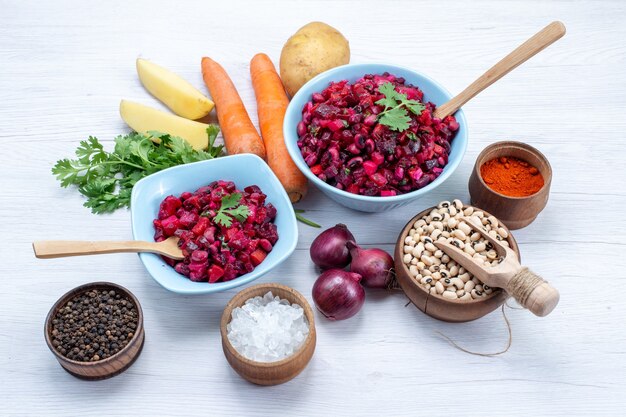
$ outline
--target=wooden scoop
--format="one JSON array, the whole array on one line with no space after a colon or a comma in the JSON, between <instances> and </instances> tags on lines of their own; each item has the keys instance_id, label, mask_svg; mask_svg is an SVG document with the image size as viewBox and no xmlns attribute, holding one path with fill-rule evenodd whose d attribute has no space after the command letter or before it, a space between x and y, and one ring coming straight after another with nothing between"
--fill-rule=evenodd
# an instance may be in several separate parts
<instances>
[{"instance_id":1,"label":"wooden scoop","mask_svg":"<svg viewBox=\"0 0 626 417\"><path fill-rule=\"evenodd\" d=\"M459 94L446 103L438 107L434 112L434 116L441 119L456 112L459 108L471 99L515 68L529 59L562 37L566 32L566 28L562 22L556 21L551 23L526 41L492 67L477 79Z\"/></svg>"},{"instance_id":2,"label":"wooden scoop","mask_svg":"<svg viewBox=\"0 0 626 417\"><path fill-rule=\"evenodd\" d=\"M499 241L488 235L483 227L476 224L469 218L464 218L465 222L491 244L499 257L499 264L495 266L484 266L481 262L480 264L472 257L461 249L446 241L440 240L432 243L484 283L492 287L502 288L510 295L514 297L516 301L536 315L542 317L547 315L557 306L559 299L558 291L537 275L526 268L521 266L515 253L509 248L503 245Z\"/></svg>"},{"instance_id":3,"label":"wooden scoop","mask_svg":"<svg viewBox=\"0 0 626 417\"><path fill-rule=\"evenodd\" d=\"M134 253L143 252L156 253L174 259L179 260L184 258L181 249L177 247L178 237L171 237L161 242L131 241L41 241L33 242L33 248L36 257L42 259L63 257L89 255L128 252Z\"/></svg>"}]
</instances>

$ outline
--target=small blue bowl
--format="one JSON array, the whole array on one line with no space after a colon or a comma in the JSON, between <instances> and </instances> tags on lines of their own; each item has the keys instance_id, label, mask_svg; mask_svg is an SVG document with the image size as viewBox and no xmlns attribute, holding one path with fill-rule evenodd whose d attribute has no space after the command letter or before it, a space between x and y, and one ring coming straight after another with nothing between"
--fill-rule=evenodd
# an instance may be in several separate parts
<instances>
[{"instance_id":1,"label":"small blue bowl","mask_svg":"<svg viewBox=\"0 0 626 417\"><path fill-rule=\"evenodd\" d=\"M352 83L367 74L380 74L387 72L397 76L405 78L406 82L419 87L424 93L424 100L432 102L439 106L451 99L452 95L436 81L421 73L403 67L384 64L350 64L337 67L320 74L306 83L294 96L288 106L284 120L283 131L287 148L292 159L307 178L329 197L340 204L352 209L367 212L381 212L405 205L431 191L443 183L454 171L459 165L466 151L468 140L467 124L463 110L458 110L454 115L460 126L451 144L451 150L448 163L438 178L423 188L401 195L386 197L357 195L339 189L326 183L313 174L305 162L297 145L298 137L296 129L302 117L302 110L305 104L310 101L313 94L322 91L333 81L347 80Z\"/></svg>"},{"instance_id":2,"label":"small blue bowl","mask_svg":"<svg viewBox=\"0 0 626 417\"><path fill-rule=\"evenodd\" d=\"M226 282L211 283L205 282L194 282L179 274L158 255L149 253L140 253L139 257L150 275L163 287L173 292L186 295L205 294L223 291L247 284L267 273L287 259L295 249L298 237L298 232L295 214L287 194L277 178L265 162L254 154L239 154L173 167L156 173L141 180L133 187L131 198L131 213L133 237L137 240L154 241L153 219L157 218L161 201L169 195L179 195L187 190L191 192L216 180L232 180L240 190L251 185L258 185L267 196L266 202L274 204L278 212L274 222L277 227L279 239L273 249L262 262L251 272Z\"/></svg>"}]
</instances>

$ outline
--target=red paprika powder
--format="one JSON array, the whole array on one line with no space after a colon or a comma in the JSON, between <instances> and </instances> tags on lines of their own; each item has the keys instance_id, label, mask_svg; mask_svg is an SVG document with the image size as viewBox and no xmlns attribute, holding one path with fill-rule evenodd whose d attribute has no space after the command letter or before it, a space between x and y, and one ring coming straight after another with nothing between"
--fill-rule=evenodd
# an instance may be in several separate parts
<instances>
[{"instance_id":1,"label":"red paprika powder","mask_svg":"<svg viewBox=\"0 0 626 417\"><path fill-rule=\"evenodd\" d=\"M480 173L483 180L491 189L501 194L513 197L525 197L536 193L543 187L544 183L543 177L536 167L523 160L512 157L499 157L486 162L480 167Z\"/></svg>"}]
</instances>

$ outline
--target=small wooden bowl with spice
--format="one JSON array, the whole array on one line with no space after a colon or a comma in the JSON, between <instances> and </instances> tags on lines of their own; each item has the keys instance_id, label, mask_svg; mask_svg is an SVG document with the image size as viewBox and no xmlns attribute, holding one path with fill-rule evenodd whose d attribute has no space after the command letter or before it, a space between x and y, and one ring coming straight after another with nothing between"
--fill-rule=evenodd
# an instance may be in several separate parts
<instances>
[{"instance_id":1,"label":"small wooden bowl with spice","mask_svg":"<svg viewBox=\"0 0 626 417\"><path fill-rule=\"evenodd\" d=\"M134 295L124 287L108 282L94 282L77 287L66 293L53 305L46 319L45 330L46 343L60 364L68 373L79 378L89 380L99 380L109 378L121 373L130 367L138 357L143 347L144 340L143 314L140 304Z\"/></svg>"},{"instance_id":2,"label":"small wooden bowl with spice","mask_svg":"<svg viewBox=\"0 0 626 417\"><path fill-rule=\"evenodd\" d=\"M422 219L432 219L425 223L441 226L440 234L449 233L455 237L453 229L446 222L449 215L440 220L433 217L433 213L460 213L456 223L463 223L468 216L477 216L479 211L485 227L496 226L492 229L498 231L498 240L506 243L520 259L519 249L517 243L507 227L499 222L494 216L484 210L462 204L458 199L451 202L445 201L436 206L427 209L414 216L405 226L400 233L395 247L394 258L396 280L407 296L416 307L428 315L437 319L450 322L465 322L477 319L491 312L503 304L507 296L506 292L499 288L489 288L469 274L462 273L458 265L449 267L455 263L450 259L446 260L446 253L428 255L429 260L423 259L423 255L434 250L425 243L433 244L435 239L431 231L417 239L415 228ZM481 241L470 238L471 232L465 233L467 243L479 253L489 248ZM454 289L461 293L467 292L470 296L464 295L457 299L456 294L448 294L447 290L459 282L459 286ZM438 285L447 285L446 290L436 291ZM450 281L446 284L438 283L437 280ZM432 261L441 260L440 265ZM422 266L419 262L429 262ZM486 247L479 248L479 244Z\"/></svg>"},{"instance_id":3,"label":"small wooden bowl with spice","mask_svg":"<svg viewBox=\"0 0 626 417\"><path fill-rule=\"evenodd\" d=\"M308 364L314 352L316 344L316 334L313 311L305 297L295 290L287 286L275 283L255 285L240 292L231 299L224 310L221 320L220 329L221 333L223 350L227 360L233 369L242 377L250 382L260 385L275 385L284 383L296 377ZM245 305L247 301L259 297L264 297L270 291L273 296L287 301L291 304L300 306L303 310L304 322L308 324L308 333L294 352L280 360L268 361L259 361L250 359L236 349L229 338L229 329L233 329L229 325L234 319L233 314L234 310ZM258 319L262 318L263 314L256 311Z\"/></svg>"},{"instance_id":4,"label":"small wooden bowl with spice","mask_svg":"<svg viewBox=\"0 0 626 417\"><path fill-rule=\"evenodd\" d=\"M502 141L491 144L482 151L477 159L468 184L472 205L479 207L491 213L513 230L522 228L533 222L546 205L548 200L552 176L552 169L546 157L535 148L525 143L512 141Z\"/></svg>"}]
</instances>

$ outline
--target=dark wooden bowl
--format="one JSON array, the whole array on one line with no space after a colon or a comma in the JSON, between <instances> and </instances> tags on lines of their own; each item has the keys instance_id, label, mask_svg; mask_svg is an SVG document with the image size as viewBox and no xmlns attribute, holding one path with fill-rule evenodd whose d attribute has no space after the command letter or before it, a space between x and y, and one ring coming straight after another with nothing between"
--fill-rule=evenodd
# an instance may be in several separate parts
<instances>
[{"instance_id":1,"label":"dark wooden bowl","mask_svg":"<svg viewBox=\"0 0 626 417\"><path fill-rule=\"evenodd\" d=\"M522 228L533 222L546 205L548 200L552 176L552 169L546 157L535 148L522 142L508 141L502 141L491 144L479 154L469 180L468 186L472 205L490 212L508 227L513 230ZM544 186L535 194L524 197L512 197L501 194L491 189L483 180L480 173L481 166L488 161L502 156L523 159L538 169L544 179Z\"/></svg>"},{"instance_id":2,"label":"dark wooden bowl","mask_svg":"<svg viewBox=\"0 0 626 417\"><path fill-rule=\"evenodd\" d=\"M76 287L62 296L53 306L47 315L45 327L45 337L47 345L63 368L72 375L82 379L91 380L99 380L109 378L122 373L132 365L139 355L143 347L144 341L143 313L140 304L134 295L124 287L108 282L95 282ZM69 359L59 353L52 344L52 321L57 312L71 299L80 294L94 289L99 290L106 289L115 290L128 297L136 306L138 313L137 328L128 344L116 354L102 360L93 362L82 362Z\"/></svg>"},{"instance_id":3,"label":"dark wooden bowl","mask_svg":"<svg viewBox=\"0 0 626 417\"><path fill-rule=\"evenodd\" d=\"M411 275L407 266L403 261L403 253L404 241L415 222L432 211L436 206L422 211L411 219L402 230L397 241L394 254L396 278L399 284L411 302L423 312L437 319L450 322L465 322L477 319L493 311L503 304L507 297L507 293L496 287L489 296L469 301L449 300L438 294L431 294L416 280ZM511 233L507 239L511 248L521 261L518 245ZM491 214L481 209L487 215ZM508 232L507 227L503 226Z\"/></svg>"},{"instance_id":4,"label":"dark wooden bowl","mask_svg":"<svg viewBox=\"0 0 626 417\"><path fill-rule=\"evenodd\" d=\"M226 306L223 313L220 326L223 350L227 360L234 370L242 377L250 382L260 385L275 385L284 383L296 377L308 364L314 352L316 344L316 334L313 311L305 298L297 291L287 286L275 283L269 283L255 285L244 290L235 295ZM263 296L269 291L282 299L286 299L291 303L295 303L301 306L309 323L309 333L302 345L293 355L279 361L271 362L259 362L248 359L237 352L230 342L227 336L227 324L231 321L233 309L243 305L245 301L256 296Z\"/></svg>"}]
</instances>

